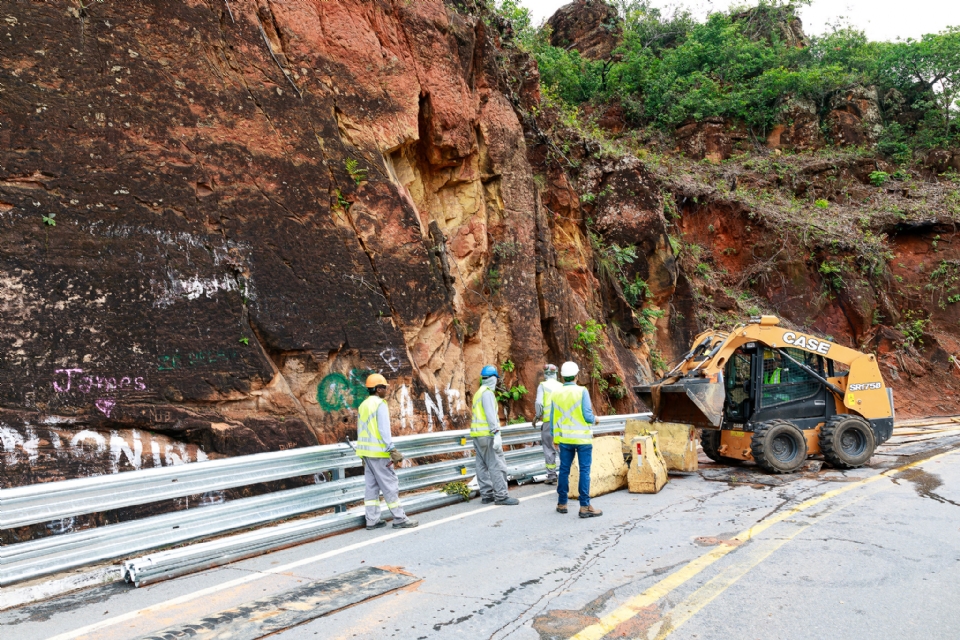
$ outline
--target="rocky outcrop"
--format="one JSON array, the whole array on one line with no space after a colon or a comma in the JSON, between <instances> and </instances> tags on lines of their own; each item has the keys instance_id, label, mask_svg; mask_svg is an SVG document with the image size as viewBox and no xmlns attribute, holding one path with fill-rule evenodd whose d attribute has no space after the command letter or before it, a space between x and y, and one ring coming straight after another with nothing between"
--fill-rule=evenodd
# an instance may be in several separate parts
<instances>
[{"instance_id":1,"label":"rocky outcrop","mask_svg":"<svg viewBox=\"0 0 960 640\"><path fill-rule=\"evenodd\" d=\"M576 0L569 4L562 6L547 22L551 29L550 41L553 46L577 50L586 58L592 60L609 59L622 38L622 28L617 10L602 0Z\"/></svg>"},{"instance_id":2,"label":"rocky outcrop","mask_svg":"<svg viewBox=\"0 0 960 640\"><path fill-rule=\"evenodd\" d=\"M856 86L834 96L830 102L831 110L827 116L831 137L837 145L862 145L875 143L882 130L882 115L876 88L872 87Z\"/></svg>"},{"instance_id":3,"label":"rocky outcrop","mask_svg":"<svg viewBox=\"0 0 960 640\"><path fill-rule=\"evenodd\" d=\"M480 367L512 360L515 382L534 390L543 361L589 357L572 349L575 323L603 315L587 254L569 254L562 265L554 238L563 232L539 199L523 127L503 78L505 67L518 71L520 101L538 100L537 70L526 58L502 51L487 22L435 0L410 3L390 1L177 3L142 1L74 7L21 3L9 8L9 41L1 54L0 143L0 404L8 413L1 426L6 485L91 473L337 441L355 430L355 409L366 395L362 380L373 370L387 375L396 434L464 427ZM634 356L609 337L601 348L605 363L623 379L636 379ZM88 462L44 475L66 452ZM573 224L567 236L583 246L583 230ZM514 415L532 409L529 397L511 409ZM625 396L618 406L627 411L640 406Z\"/></svg>"},{"instance_id":4,"label":"rocky outcrop","mask_svg":"<svg viewBox=\"0 0 960 640\"><path fill-rule=\"evenodd\" d=\"M766 143L768 148L799 151L816 149L822 147L824 143L820 127L820 119L817 105L811 100L794 97L788 100L781 113L780 120L782 124L776 125L767 137Z\"/></svg>"},{"instance_id":5,"label":"rocky outcrop","mask_svg":"<svg viewBox=\"0 0 960 640\"><path fill-rule=\"evenodd\" d=\"M692 159L699 160L707 159L713 162L718 162L729 158L739 146L748 139L748 134L739 127L727 123L725 119L711 116L695 122L687 122L676 129L677 150Z\"/></svg>"},{"instance_id":6,"label":"rocky outcrop","mask_svg":"<svg viewBox=\"0 0 960 640\"><path fill-rule=\"evenodd\" d=\"M755 40L779 41L790 47L801 48L808 46L809 42L803 30L802 22L795 12L795 7L788 5L762 4L732 15L734 21L740 23L743 32L749 37Z\"/></svg>"}]
</instances>

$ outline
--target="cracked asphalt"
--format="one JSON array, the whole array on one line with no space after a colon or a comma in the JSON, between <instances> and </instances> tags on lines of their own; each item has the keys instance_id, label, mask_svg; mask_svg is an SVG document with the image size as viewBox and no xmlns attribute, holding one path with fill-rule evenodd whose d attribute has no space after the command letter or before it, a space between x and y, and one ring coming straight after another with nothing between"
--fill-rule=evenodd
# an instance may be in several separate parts
<instances>
[{"instance_id":1,"label":"cracked asphalt","mask_svg":"<svg viewBox=\"0 0 960 640\"><path fill-rule=\"evenodd\" d=\"M555 513L555 492L540 484L511 488L511 494L525 499L520 506L482 508L479 500L418 515L421 522L445 521L402 537L390 538L391 529L351 532L194 575L138 589L114 584L0 614L0 634L21 640L44 639L278 565L340 549L343 553L228 590L141 615L82 637L103 639L136 637L364 566L401 568L422 580L417 584L282 631L278 638L477 638L535 640L571 637L678 572L690 572L690 563L725 545L734 549L596 637L704 639L717 638L956 638L960 621L960 455L958 451L862 485L858 482L913 459L876 456L871 467L843 473L829 469L796 477L779 486L709 481L698 475L675 475L658 495L635 495L622 491L595 499L605 516L581 521L573 508L567 516ZM732 538L760 523L843 486L850 490L795 512L742 543ZM354 543L384 537L374 544L347 550Z\"/></svg>"}]
</instances>

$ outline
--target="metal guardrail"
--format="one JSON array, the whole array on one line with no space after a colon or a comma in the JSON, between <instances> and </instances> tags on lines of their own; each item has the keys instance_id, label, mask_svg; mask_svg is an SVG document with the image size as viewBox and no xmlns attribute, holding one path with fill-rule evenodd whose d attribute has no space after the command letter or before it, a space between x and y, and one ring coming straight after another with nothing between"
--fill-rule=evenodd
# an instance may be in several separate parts
<instances>
[{"instance_id":1,"label":"metal guardrail","mask_svg":"<svg viewBox=\"0 0 960 640\"><path fill-rule=\"evenodd\" d=\"M363 499L363 477L353 477L226 502L10 545L0 555L0 586L84 565L260 525L298 515L356 502ZM329 445L242 457L0 490L0 528L19 526L223 489L359 466L360 460L347 445ZM410 491L456 480L473 473L473 456L399 469L401 491ZM472 451L468 429L395 438L398 448L410 459ZM315 525L282 529L275 541L288 540L294 528L302 541L325 534L327 525L351 528L358 523L341 513L314 517ZM526 469L527 477L545 472L539 447L506 451L505 456L510 469ZM538 441L541 433L528 422L502 428L504 445L520 445ZM622 432L627 419L647 419L649 413L599 417L594 434ZM229 557L241 557L247 543L243 539ZM251 548L270 543L271 537L263 534ZM134 581L138 580L138 569L131 570Z\"/></svg>"}]
</instances>

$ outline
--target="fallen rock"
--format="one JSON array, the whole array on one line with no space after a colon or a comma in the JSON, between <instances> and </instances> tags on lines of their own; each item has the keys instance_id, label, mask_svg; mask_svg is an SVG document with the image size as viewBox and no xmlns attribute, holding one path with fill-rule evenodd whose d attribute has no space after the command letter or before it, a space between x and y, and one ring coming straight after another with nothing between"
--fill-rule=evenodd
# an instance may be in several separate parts
<instances>
[{"instance_id":1,"label":"fallen rock","mask_svg":"<svg viewBox=\"0 0 960 640\"><path fill-rule=\"evenodd\" d=\"M593 454L590 472L590 497L594 497L622 489L627 483L627 475L628 467L625 461L621 446L621 439L617 436L604 436L593 439ZM575 459L570 472L569 498L577 498L579 494L579 461Z\"/></svg>"},{"instance_id":2,"label":"fallen rock","mask_svg":"<svg viewBox=\"0 0 960 640\"><path fill-rule=\"evenodd\" d=\"M632 493L658 493L668 481L666 464L657 446L657 432L654 431L647 435L641 435L631 439L631 449L633 453L627 476L628 490Z\"/></svg>"},{"instance_id":3,"label":"fallen rock","mask_svg":"<svg viewBox=\"0 0 960 640\"><path fill-rule=\"evenodd\" d=\"M652 433L658 433L657 443L658 449L665 462L668 470L690 472L698 470L697 448L698 436L696 428L691 425L680 423L650 422L638 420L631 420L626 423L625 430L624 442L632 442L635 437Z\"/></svg>"}]
</instances>

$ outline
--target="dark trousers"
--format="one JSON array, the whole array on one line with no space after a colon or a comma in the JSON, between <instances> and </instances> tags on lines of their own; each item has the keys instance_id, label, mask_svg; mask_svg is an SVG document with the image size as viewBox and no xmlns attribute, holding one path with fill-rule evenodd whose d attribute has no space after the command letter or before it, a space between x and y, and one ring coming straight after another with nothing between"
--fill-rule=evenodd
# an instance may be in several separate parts
<instances>
[{"instance_id":1,"label":"dark trousers","mask_svg":"<svg viewBox=\"0 0 960 640\"><path fill-rule=\"evenodd\" d=\"M558 505L567 505L569 488L569 477L574 457L577 456L579 467L579 480L578 484L579 496L579 503L582 508L590 505L589 491L590 487L590 472L592 461L592 444L584 445L574 445L562 443L559 446L560 467L558 476Z\"/></svg>"}]
</instances>

